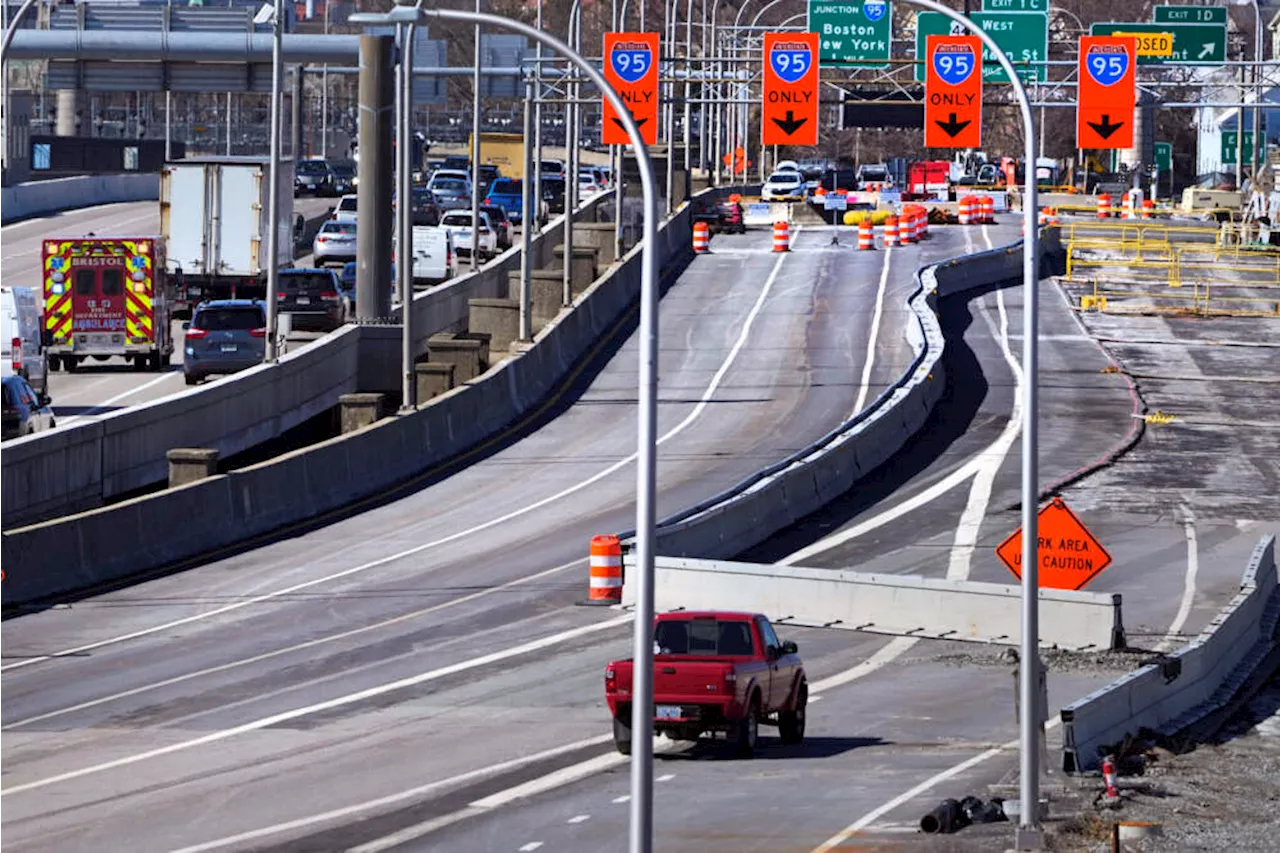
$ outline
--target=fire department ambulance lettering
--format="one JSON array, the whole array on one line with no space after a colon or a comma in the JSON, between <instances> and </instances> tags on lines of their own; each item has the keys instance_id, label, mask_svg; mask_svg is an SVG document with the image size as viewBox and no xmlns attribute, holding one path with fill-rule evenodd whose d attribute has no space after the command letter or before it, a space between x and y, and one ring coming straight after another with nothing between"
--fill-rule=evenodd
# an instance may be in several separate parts
<instances>
[{"instance_id":1,"label":"fire department ambulance lettering","mask_svg":"<svg viewBox=\"0 0 1280 853\"><path fill-rule=\"evenodd\" d=\"M156 238L78 238L44 240L44 287L46 327L52 339L50 353L65 366L73 369L83 356L124 356L133 358L136 365L157 369L173 350L169 324L172 301L164 264L164 243Z\"/></svg>"}]
</instances>

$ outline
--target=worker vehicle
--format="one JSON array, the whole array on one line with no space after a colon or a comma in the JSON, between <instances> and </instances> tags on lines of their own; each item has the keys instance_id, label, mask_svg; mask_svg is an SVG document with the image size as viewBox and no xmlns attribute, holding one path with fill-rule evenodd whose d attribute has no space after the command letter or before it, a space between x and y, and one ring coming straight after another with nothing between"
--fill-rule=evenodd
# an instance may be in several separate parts
<instances>
[{"instance_id":1,"label":"worker vehicle","mask_svg":"<svg viewBox=\"0 0 1280 853\"><path fill-rule=\"evenodd\" d=\"M45 338L39 298L32 287L0 287L0 376L16 375L24 378L40 392L48 392L48 360L44 345Z\"/></svg>"},{"instance_id":2,"label":"worker vehicle","mask_svg":"<svg viewBox=\"0 0 1280 853\"><path fill-rule=\"evenodd\" d=\"M655 732L677 740L696 740L707 735L723 735L741 757L749 757L757 750L760 725L777 726L783 744L800 744L804 740L808 689L805 672L795 643L780 641L768 619L761 614L705 611L675 611L657 615L654 628L653 724ZM624 755L631 754L633 660L611 661L605 669L605 696L613 721L615 747Z\"/></svg>"},{"instance_id":3,"label":"worker vehicle","mask_svg":"<svg viewBox=\"0 0 1280 853\"><path fill-rule=\"evenodd\" d=\"M322 224L314 239L312 247L313 263L322 267L330 263L343 263L355 259L357 252L357 222L329 220Z\"/></svg>"},{"instance_id":4,"label":"worker vehicle","mask_svg":"<svg viewBox=\"0 0 1280 853\"><path fill-rule=\"evenodd\" d=\"M88 357L103 361L117 355L131 360L136 368L155 371L167 364L174 348L171 327L178 288L167 267L166 242L162 237L103 237L47 238L42 242L45 348L51 368L74 371Z\"/></svg>"},{"instance_id":5,"label":"worker vehicle","mask_svg":"<svg viewBox=\"0 0 1280 853\"><path fill-rule=\"evenodd\" d=\"M10 374L0 379L3 407L0 416L0 439L7 440L33 434L56 427L56 418L51 408L49 395L42 391L36 391L23 376Z\"/></svg>"},{"instance_id":6,"label":"worker vehicle","mask_svg":"<svg viewBox=\"0 0 1280 853\"><path fill-rule=\"evenodd\" d=\"M936 194L949 192L951 180L951 163L947 161L917 161L909 164L905 191L912 196L933 198Z\"/></svg>"},{"instance_id":7,"label":"worker vehicle","mask_svg":"<svg viewBox=\"0 0 1280 853\"><path fill-rule=\"evenodd\" d=\"M259 364L265 356L266 334L266 312L264 304L257 300L214 300L198 305L191 321L183 324L185 334L184 349L184 377L186 384L193 385L211 375L233 373Z\"/></svg>"},{"instance_id":8,"label":"worker vehicle","mask_svg":"<svg viewBox=\"0 0 1280 853\"><path fill-rule=\"evenodd\" d=\"M446 213L441 222L441 227L451 233L455 250L460 257L471 257L474 248L482 262L497 254L497 244L496 233L492 227L488 216L484 212L480 212L480 224L478 235L474 235L473 220L470 211L459 210Z\"/></svg>"},{"instance_id":9,"label":"worker vehicle","mask_svg":"<svg viewBox=\"0 0 1280 853\"><path fill-rule=\"evenodd\" d=\"M278 174L280 190L276 223L269 223L270 197L270 158L260 157L220 157L167 162L161 176L161 235L165 238L167 261L180 275L176 281L175 313L184 317L201 300L241 297L265 298L271 229L276 228L276 259L280 267L291 266L294 248L293 161L280 160Z\"/></svg>"},{"instance_id":10,"label":"worker vehicle","mask_svg":"<svg viewBox=\"0 0 1280 853\"><path fill-rule=\"evenodd\" d=\"M858 166L855 174L856 190L863 191L891 188L893 182L886 164L866 164Z\"/></svg>"},{"instance_id":11,"label":"worker vehicle","mask_svg":"<svg viewBox=\"0 0 1280 853\"><path fill-rule=\"evenodd\" d=\"M805 184L803 176L797 171L784 171L773 173L763 185L761 195L762 201L788 201L803 200L805 195Z\"/></svg>"}]
</instances>

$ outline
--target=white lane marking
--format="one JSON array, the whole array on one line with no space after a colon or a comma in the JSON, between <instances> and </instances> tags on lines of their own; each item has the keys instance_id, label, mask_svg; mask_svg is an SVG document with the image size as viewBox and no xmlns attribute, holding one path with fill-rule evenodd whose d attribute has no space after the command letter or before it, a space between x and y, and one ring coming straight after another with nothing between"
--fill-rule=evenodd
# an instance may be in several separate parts
<instances>
[{"instance_id":1,"label":"white lane marking","mask_svg":"<svg viewBox=\"0 0 1280 853\"><path fill-rule=\"evenodd\" d=\"M519 853L532 853L543 846L543 842L539 841L534 841L525 844L518 848Z\"/></svg>"},{"instance_id":2,"label":"white lane marking","mask_svg":"<svg viewBox=\"0 0 1280 853\"><path fill-rule=\"evenodd\" d=\"M376 799L295 820L285 822L184 848L173 853L201 853L298 829L307 829L317 824L338 820L392 806L442 790L452 790L474 782L538 762L551 759L573 751L612 742L612 734L604 734L471 771L445 779L419 786Z\"/></svg>"},{"instance_id":3,"label":"white lane marking","mask_svg":"<svg viewBox=\"0 0 1280 853\"><path fill-rule=\"evenodd\" d=\"M149 628L41 656L37 656L0 667L0 672L21 668L57 657L76 654L165 631L184 625L200 621L312 587L368 571L507 523L570 496L614 474L634 461L637 455L633 453L579 483L499 517L459 532L347 569L207 611ZM656 441L660 445L684 431L705 410L748 338L754 321L767 301L768 296L789 253L784 253L779 256L746 319L738 338L689 415Z\"/></svg>"},{"instance_id":4,"label":"white lane marking","mask_svg":"<svg viewBox=\"0 0 1280 853\"><path fill-rule=\"evenodd\" d=\"M878 287L859 390L851 417L862 411L869 393L870 383L874 362L879 329L881 321L891 265L892 247L885 247L882 268Z\"/></svg>"},{"instance_id":5,"label":"white lane marking","mask_svg":"<svg viewBox=\"0 0 1280 853\"><path fill-rule=\"evenodd\" d=\"M971 484L968 500L959 521L950 555L946 578L952 580L966 580L970 577L972 556L976 548L978 536L989 505L996 477L1008 453L1021 431L1022 414L1023 370L1010 349L1009 320L1002 288L996 294L1000 330L990 329L998 340L1005 360L1014 378L1014 399L1011 413L1004 429L992 448L993 452L978 470ZM993 248L987 226L983 226L983 235L988 249ZM984 320L990 325L990 320L985 307L979 303Z\"/></svg>"},{"instance_id":6,"label":"white lane marking","mask_svg":"<svg viewBox=\"0 0 1280 853\"><path fill-rule=\"evenodd\" d=\"M581 815L577 815L567 820L567 824L578 824L586 821L590 819L590 815L585 814Z\"/></svg>"},{"instance_id":7,"label":"white lane marking","mask_svg":"<svg viewBox=\"0 0 1280 853\"><path fill-rule=\"evenodd\" d=\"M1184 578L1184 586L1179 608L1163 639L1153 649L1158 652L1166 651L1181 641L1180 633L1190 613L1196 593L1196 583L1198 572L1198 546L1194 513L1190 506L1183 505L1187 516L1183 523L1185 536L1187 543L1187 566Z\"/></svg>"},{"instance_id":8,"label":"white lane marking","mask_svg":"<svg viewBox=\"0 0 1280 853\"><path fill-rule=\"evenodd\" d=\"M675 778L675 774L664 774L655 778L655 782L662 782L669 781L674 778Z\"/></svg>"},{"instance_id":9,"label":"white lane marking","mask_svg":"<svg viewBox=\"0 0 1280 853\"><path fill-rule=\"evenodd\" d=\"M621 796L613 798L611 802L615 804L623 804L629 802L631 798L630 795L621 795Z\"/></svg>"},{"instance_id":10,"label":"white lane marking","mask_svg":"<svg viewBox=\"0 0 1280 853\"><path fill-rule=\"evenodd\" d=\"M632 621L632 614L626 614L607 621L581 626L495 652L306 706L268 716L231 728L213 732L203 736L11 787L0 789L0 797L41 788L154 758L225 740L240 735L414 686L556 645L565 641L622 625Z\"/></svg>"},{"instance_id":11,"label":"white lane marking","mask_svg":"<svg viewBox=\"0 0 1280 853\"><path fill-rule=\"evenodd\" d=\"M812 853L827 853L841 845L850 837L888 812L926 792L935 786L999 754L1002 750L1017 746L1017 740L998 747L992 748L927 779L857 820L813 850Z\"/></svg>"},{"instance_id":12,"label":"white lane marking","mask_svg":"<svg viewBox=\"0 0 1280 853\"><path fill-rule=\"evenodd\" d=\"M469 803L471 807L483 809L493 809L567 785L629 762L628 757L612 751L555 771L546 775L496 793Z\"/></svg>"},{"instance_id":13,"label":"white lane marking","mask_svg":"<svg viewBox=\"0 0 1280 853\"><path fill-rule=\"evenodd\" d=\"M175 372L167 372L144 383L129 389L108 399L94 405L83 413L65 418L60 425L67 425L79 420L101 413L107 408L121 400L139 394L148 389L163 382L176 378L179 374Z\"/></svg>"},{"instance_id":14,"label":"white lane marking","mask_svg":"<svg viewBox=\"0 0 1280 853\"><path fill-rule=\"evenodd\" d=\"M1 727L0 731L6 731L41 721L198 678L266 660L377 630L427 615L540 579L582 564L583 560L579 559L489 588L419 610L339 633L299 643L286 647L166 679L20 720Z\"/></svg>"},{"instance_id":15,"label":"white lane marking","mask_svg":"<svg viewBox=\"0 0 1280 853\"><path fill-rule=\"evenodd\" d=\"M869 675L890 663L918 642L916 638L896 637L874 653L871 657L844 671L810 684L810 694L821 693ZM817 697L812 695L809 701L816 701Z\"/></svg>"}]
</instances>

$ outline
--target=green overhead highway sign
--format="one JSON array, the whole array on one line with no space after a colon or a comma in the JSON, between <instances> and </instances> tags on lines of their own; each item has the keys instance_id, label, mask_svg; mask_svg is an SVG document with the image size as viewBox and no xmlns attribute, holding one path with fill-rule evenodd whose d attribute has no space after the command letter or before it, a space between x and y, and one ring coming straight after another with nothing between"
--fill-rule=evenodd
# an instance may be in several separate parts
<instances>
[{"instance_id":1,"label":"green overhead highway sign","mask_svg":"<svg viewBox=\"0 0 1280 853\"><path fill-rule=\"evenodd\" d=\"M1229 165L1234 166L1237 159L1237 131L1221 131L1221 159L1224 167ZM1244 142L1242 158L1245 163L1251 163L1253 154L1253 135L1251 131L1246 131L1244 135Z\"/></svg>"},{"instance_id":2,"label":"green overhead highway sign","mask_svg":"<svg viewBox=\"0 0 1280 853\"><path fill-rule=\"evenodd\" d=\"M1154 152L1157 171L1164 174L1169 174L1172 170L1172 143L1166 142L1156 142L1154 145Z\"/></svg>"},{"instance_id":3,"label":"green overhead highway sign","mask_svg":"<svg viewBox=\"0 0 1280 853\"><path fill-rule=\"evenodd\" d=\"M1157 23L1214 23L1226 25L1227 21L1227 14L1225 6L1188 6L1156 5L1153 20Z\"/></svg>"},{"instance_id":4,"label":"green overhead highway sign","mask_svg":"<svg viewBox=\"0 0 1280 853\"><path fill-rule=\"evenodd\" d=\"M1042 12L974 12L969 17L982 28L1011 59L1021 80L1047 80L1047 70L1043 63L1048 59L1048 37L1047 14ZM964 35L967 31L938 12L923 12L917 16L916 57L921 61L927 54L927 36L932 35ZM992 55L983 48L984 80L999 82L1007 81L1007 77ZM915 66L915 78L922 83L925 78L925 69L922 61ZM1018 63L1042 63L1019 67Z\"/></svg>"},{"instance_id":5,"label":"green overhead highway sign","mask_svg":"<svg viewBox=\"0 0 1280 853\"><path fill-rule=\"evenodd\" d=\"M1138 55L1138 65L1161 64L1218 65L1226 61L1226 25L1216 23L1200 24L1114 22L1091 24L1091 35L1104 36L1115 34L1133 34L1137 35L1173 33L1172 54L1164 56Z\"/></svg>"},{"instance_id":6,"label":"green overhead highway sign","mask_svg":"<svg viewBox=\"0 0 1280 853\"><path fill-rule=\"evenodd\" d=\"M982 11L987 12L1049 12L1049 0L982 0Z\"/></svg>"},{"instance_id":7,"label":"green overhead highway sign","mask_svg":"<svg viewBox=\"0 0 1280 853\"><path fill-rule=\"evenodd\" d=\"M884 67L889 61L891 45L892 4L886 0L808 0L808 31L819 35L819 65L826 66Z\"/></svg>"}]
</instances>

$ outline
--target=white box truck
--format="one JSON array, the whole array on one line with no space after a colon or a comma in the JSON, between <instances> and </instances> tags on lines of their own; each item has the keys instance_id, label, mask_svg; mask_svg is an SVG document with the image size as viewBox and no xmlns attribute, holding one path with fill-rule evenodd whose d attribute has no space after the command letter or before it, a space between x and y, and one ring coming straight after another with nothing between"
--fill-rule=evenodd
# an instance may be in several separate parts
<instances>
[{"instance_id":1,"label":"white box truck","mask_svg":"<svg viewBox=\"0 0 1280 853\"><path fill-rule=\"evenodd\" d=\"M268 263L269 157L217 157L168 162L162 172L160 202L162 235L167 239L169 268L175 272L177 288L177 311L187 316L197 302L212 299L239 298L265 298L265 282ZM279 201L277 253L281 267L291 266L294 246L293 186L294 180L292 160L281 159L278 173Z\"/></svg>"}]
</instances>

